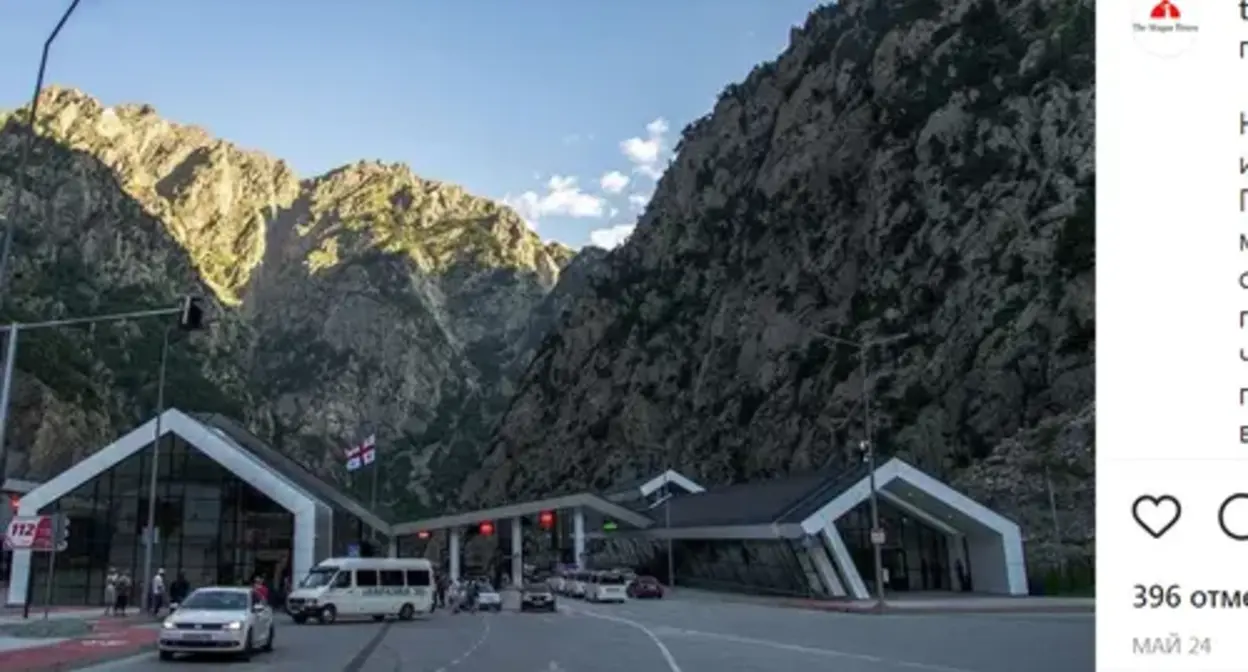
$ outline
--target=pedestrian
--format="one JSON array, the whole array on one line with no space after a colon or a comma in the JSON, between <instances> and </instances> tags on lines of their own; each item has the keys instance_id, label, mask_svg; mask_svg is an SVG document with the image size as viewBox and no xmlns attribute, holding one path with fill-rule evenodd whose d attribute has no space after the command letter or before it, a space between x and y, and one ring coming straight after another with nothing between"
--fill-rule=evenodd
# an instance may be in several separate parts
<instances>
[{"instance_id":1,"label":"pedestrian","mask_svg":"<svg viewBox=\"0 0 1248 672\"><path fill-rule=\"evenodd\" d=\"M117 583L119 576L115 568L110 567L105 579L104 598L104 603L105 607L104 612L105 616L112 615L116 606L117 600Z\"/></svg>"},{"instance_id":2,"label":"pedestrian","mask_svg":"<svg viewBox=\"0 0 1248 672\"><path fill-rule=\"evenodd\" d=\"M190 591L190 585L183 572L179 572L169 589L170 609L184 601Z\"/></svg>"},{"instance_id":3,"label":"pedestrian","mask_svg":"<svg viewBox=\"0 0 1248 672\"><path fill-rule=\"evenodd\" d=\"M445 607L446 605L447 579L445 576L439 576L436 583L435 602L435 607Z\"/></svg>"},{"instance_id":4,"label":"pedestrian","mask_svg":"<svg viewBox=\"0 0 1248 672\"><path fill-rule=\"evenodd\" d=\"M128 571L123 571L118 578L116 586L116 602L114 606L114 614L125 618L133 583Z\"/></svg>"},{"instance_id":5,"label":"pedestrian","mask_svg":"<svg viewBox=\"0 0 1248 672\"><path fill-rule=\"evenodd\" d=\"M269 604L269 590L264 580L264 577L257 575L254 580L252 586L257 601L264 604Z\"/></svg>"},{"instance_id":6,"label":"pedestrian","mask_svg":"<svg viewBox=\"0 0 1248 672\"><path fill-rule=\"evenodd\" d=\"M160 567L152 579L150 601L150 610L153 616L159 616L161 610L164 605L164 599L166 595L166 591L164 569Z\"/></svg>"}]
</instances>

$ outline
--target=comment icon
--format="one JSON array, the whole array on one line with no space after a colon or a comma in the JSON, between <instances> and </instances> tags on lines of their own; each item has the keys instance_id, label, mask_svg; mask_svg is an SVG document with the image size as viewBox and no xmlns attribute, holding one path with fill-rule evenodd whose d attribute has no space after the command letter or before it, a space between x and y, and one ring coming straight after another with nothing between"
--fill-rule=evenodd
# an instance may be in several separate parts
<instances>
[{"instance_id":1,"label":"comment icon","mask_svg":"<svg viewBox=\"0 0 1248 672\"><path fill-rule=\"evenodd\" d=\"M1221 504L1218 511L1218 524L1225 535L1229 538L1236 541L1248 541L1248 493L1237 493L1229 496Z\"/></svg>"}]
</instances>

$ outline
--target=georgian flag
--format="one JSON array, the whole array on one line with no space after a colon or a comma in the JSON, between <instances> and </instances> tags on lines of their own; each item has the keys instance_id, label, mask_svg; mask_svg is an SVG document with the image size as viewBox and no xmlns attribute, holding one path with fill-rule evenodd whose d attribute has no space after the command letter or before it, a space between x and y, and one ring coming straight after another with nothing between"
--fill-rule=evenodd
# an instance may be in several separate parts
<instances>
[{"instance_id":1,"label":"georgian flag","mask_svg":"<svg viewBox=\"0 0 1248 672\"><path fill-rule=\"evenodd\" d=\"M375 435L371 435L359 444L348 449L346 454L347 458L346 466L348 471L351 472L371 464L375 461L376 453L376 442Z\"/></svg>"}]
</instances>

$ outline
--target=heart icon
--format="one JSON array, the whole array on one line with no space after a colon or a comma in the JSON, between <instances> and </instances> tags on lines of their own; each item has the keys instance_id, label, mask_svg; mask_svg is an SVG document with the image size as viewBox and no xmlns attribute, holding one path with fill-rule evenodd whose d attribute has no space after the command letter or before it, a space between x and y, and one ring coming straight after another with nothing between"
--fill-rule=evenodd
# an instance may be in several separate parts
<instances>
[{"instance_id":1,"label":"heart icon","mask_svg":"<svg viewBox=\"0 0 1248 672\"><path fill-rule=\"evenodd\" d=\"M1168 495L1155 496L1151 495L1142 495L1135 500L1132 507L1132 514L1137 524L1155 539L1159 539L1177 523L1181 516L1181 504L1174 496Z\"/></svg>"}]
</instances>

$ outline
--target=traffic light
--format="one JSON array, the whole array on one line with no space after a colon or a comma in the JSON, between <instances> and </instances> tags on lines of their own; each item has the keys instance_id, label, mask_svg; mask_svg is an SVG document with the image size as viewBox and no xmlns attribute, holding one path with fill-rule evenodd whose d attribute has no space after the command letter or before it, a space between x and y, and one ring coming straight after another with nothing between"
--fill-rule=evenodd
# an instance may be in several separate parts
<instances>
[{"instance_id":1,"label":"traffic light","mask_svg":"<svg viewBox=\"0 0 1248 672\"><path fill-rule=\"evenodd\" d=\"M422 540L426 540L430 538L430 532L426 530L420 530L417 534L418 538Z\"/></svg>"},{"instance_id":2,"label":"traffic light","mask_svg":"<svg viewBox=\"0 0 1248 672\"><path fill-rule=\"evenodd\" d=\"M618 529L618 524L613 520L608 520L603 523L602 528L605 531L613 531Z\"/></svg>"},{"instance_id":3,"label":"traffic light","mask_svg":"<svg viewBox=\"0 0 1248 672\"><path fill-rule=\"evenodd\" d=\"M541 528L549 529L554 525L555 519L554 513L551 511L543 511L539 513L538 521Z\"/></svg>"},{"instance_id":4,"label":"traffic light","mask_svg":"<svg viewBox=\"0 0 1248 672\"><path fill-rule=\"evenodd\" d=\"M201 297L188 296L183 299L182 308L178 322L178 328L184 331L193 331L203 329L204 310Z\"/></svg>"},{"instance_id":5,"label":"traffic light","mask_svg":"<svg viewBox=\"0 0 1248 672\"><path fill-rule=\"evenodd\" d=\"M62 514L56 514L54 517L54 536L56 540L56 546L57 550L66 550L70 534L70 520L69 516Z\"/></svg>"},{"instance_id":6,"label":"traffic light","mask_svg":"<svg viewBox=\"0 0 1248 672\"><path fill-rule=\"evenodd\" d=\"M491 536L494 532L494 524L489 521L485 521L480 523L479 527L479 531L480 535L485 536Z\"/></svg>"}]
</instances>

